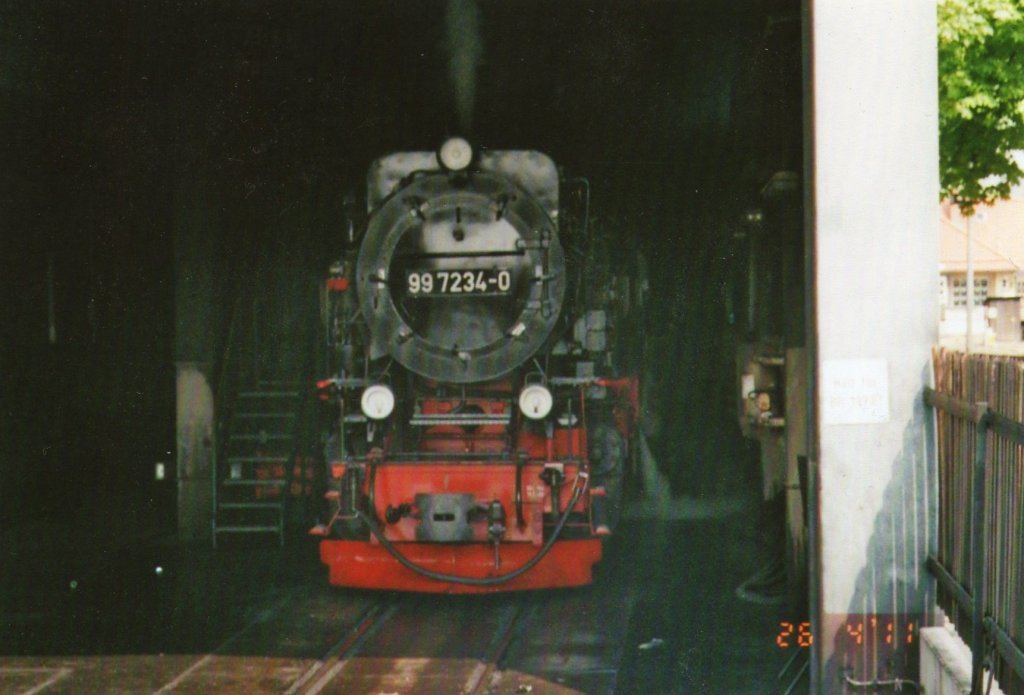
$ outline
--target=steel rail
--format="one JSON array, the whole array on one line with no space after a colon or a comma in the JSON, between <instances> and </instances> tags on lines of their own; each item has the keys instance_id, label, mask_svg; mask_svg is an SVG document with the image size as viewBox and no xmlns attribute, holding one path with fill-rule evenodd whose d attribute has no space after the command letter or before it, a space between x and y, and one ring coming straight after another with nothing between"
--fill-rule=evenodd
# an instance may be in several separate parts
<instances>
[{"instance_id":1,"label":"steel rail","mask_svg":"<svg viewBox=\"0 0 1024 695\"><path fill-rule=\"evenodd\" d=\"M367 639L391 619L397 610L397 605L380 603L371 606L359 616L354 625L350 628L334 643L302 674L290 686L284 695L295 695L301 691L305 695L314 695L320 692L349 664L352 657L356 656Z\"/></svg>"},{"instance_id":2,"label":"steel rail","mask_svg":"<svg viewBox=\"0 0 1024 695\"><path fill-rule=\"evenodd\" d=\"M523 606L518 602L509 609L509 615L502 620L486 651L484 658L478 666L469 676L461 691L466 695L482 695L490 691L495 682L495 676L499 671L499 665L506 654L520 626L531 620L537 609L536 603L532 601L529 608L524 611Z\"/></svg>"},{"instance_id":3,"label":"steel rail","mask_svg":"<svg viewBox=\"0 0 1024 695\"><path fill-rule=\"evenodd\" d=\"M261 611L250 621L218 644L215 648L193 662L187 667L178 673L169 681L157 689L153 691L153 695L163 695L167 693L172 693L186 680L213 660L218 654L223 652L240 638L256 626L267 621L273 615L279 611L298 594L298 590L293 590L269 607Z\"/></svg>"}]
</instances>

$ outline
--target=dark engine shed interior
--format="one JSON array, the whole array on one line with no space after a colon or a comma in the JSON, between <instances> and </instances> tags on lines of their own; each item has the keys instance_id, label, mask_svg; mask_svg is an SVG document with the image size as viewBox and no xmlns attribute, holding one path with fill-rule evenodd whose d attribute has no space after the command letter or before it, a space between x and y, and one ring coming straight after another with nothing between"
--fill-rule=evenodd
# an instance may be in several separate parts
<instances>
[{"instance_id":1,"label":"dark engine shed interior","mask_svg":"<svg viewBox=\"0 0 1024 695\"><path fill-rule=\"evenodd\" d=\"M671 427L675 462L666 469L681 490L711 484L700 463L732 450L733 346L744 330L735 278L742 216L772 173L801 166L799 16L793 2L691 3L324 3L295 8L285 3L31 3L4 9L3 147L2 202L7 231L3 236L3 465L0 510L5 523L39 517L65 517L97 495L146 506L154 462L174 457L174 361L194 357L216 360L233 300L256 283L279 305L274 322L294 352L308 352L302 325L316 320L316 302L286 292L321 278L337 247L345 193L359 188L368 161L386 151L433 148L447 134L460 133L488 148L532 148L547 152L567 171L591 180L593 224L609 227L645 256L651 297L644 340L648 353L673 357L650 367L653 428ZM176 326L175 301L191 316ZM175 234L183 277L175 278Z\"/></svg>"},{"instance_id":2,"label":"dark engine shed interior","mask_svg":"<svg viewBox=\"0 0 1024 695\"><path fill-rule=\"evenodd\" d=\"M369 161L391 151L432 149L453 133L489 149L536 149L548 153L566 172L591 182L591 221L622 241L621 260L645 274L650 299L631 349L644 357L644 427L659 465L677 495L695 498L736 495L760 504L758 459L736 424L736 348L759 333L783 331L779 306L752 321L743 217L773 173L802 169L801 17L795 0L640 2L313 2L48 1L5 4L0 11L0 147L5 165L0 171L0 278L4 298L0 312L0 528L91 542L175 533L175 363L194 361L218 365L238 298L260 296L264 359L315 373L316 289L336 252L347 193L360 189ZM154 481L155 463L165 463L169 480Z\"/></svg>"}]
</instances>

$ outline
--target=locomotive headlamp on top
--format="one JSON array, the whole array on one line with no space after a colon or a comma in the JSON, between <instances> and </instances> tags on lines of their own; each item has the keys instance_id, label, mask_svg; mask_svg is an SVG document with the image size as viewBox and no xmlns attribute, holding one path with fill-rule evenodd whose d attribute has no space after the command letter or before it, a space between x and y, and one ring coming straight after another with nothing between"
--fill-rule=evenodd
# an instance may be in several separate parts
<instances>
[{"instance_id":1,"label":"locomotive headlamp on top","mask_svg":"<svg viewBox=\"0 0 1024 695\"><path fill-rule=\"evenodd\" d=\"M441 146L438 152L438 158L442 166L451 171L460 171L468 167L472 160L473 156L473 151L472 147L465 139L458 137L454 137L445 141Z\"/></svg>"},{"instance_id":2,"label":"locomotive headlamp on top","mask_svg":"<svg viewBox=\"0 0 1024 695\"><path fill-rule=\"evenodd\" d=\"M395 395L389 387L383 384L372 384L363 391L360 403L362 412L371 420L382 420L388 417L394 409L395 403Z\"/></svg>"},{"instance_id":3,"label":"locomotive headlamp on top","mask_svg":"<svg viewBox=\"0 0 1024 695\"><path fill-rule=\"evenodd\" d=\"M541 384L530 384L523 388L519 395L518 404L521 411L525 417L535 420L543 419L551 412L553 405L553 397L549 389Z\"/></svg>"}]
</instances>

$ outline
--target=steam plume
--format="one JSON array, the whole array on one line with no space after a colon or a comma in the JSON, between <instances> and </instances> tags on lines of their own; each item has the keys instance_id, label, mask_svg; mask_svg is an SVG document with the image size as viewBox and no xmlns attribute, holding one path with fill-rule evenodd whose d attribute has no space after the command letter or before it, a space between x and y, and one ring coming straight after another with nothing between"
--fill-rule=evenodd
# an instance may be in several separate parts
<instances>
[{"instance_id":1,"label":"steam plume","mask_svg":"<svg viewBox=\"0 0 1024 695\"><path fill-rule=\"evenodd\" d=\"M472 124L476 87L476 76L481 50L481 41L479 29L479 11L475 0L449 0L446 15L446 33L449 62L449 76L455 94L459 125L463 133L469 133Z\"/></svg>"}]
</instances>

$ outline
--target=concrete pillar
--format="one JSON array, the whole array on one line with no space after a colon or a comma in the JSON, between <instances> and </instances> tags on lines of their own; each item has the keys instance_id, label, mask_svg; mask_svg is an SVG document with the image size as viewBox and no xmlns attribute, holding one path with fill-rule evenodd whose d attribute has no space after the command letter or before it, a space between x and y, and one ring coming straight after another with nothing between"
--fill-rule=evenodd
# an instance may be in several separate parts
<instances>
[{"instance_id":1,"label":"concrete pillar","mask_svg":"<svg viewBox=\"0 0 1024 695\"><path fill-rule=\"evenodd\" d=\"M814 693L865 692L843 684L846 678L867 681L916 677L919 629L930 604L930 582L922 563L932 545L935 525L932 469L926 449L921 389L930 379L930 349L936 341L938 174L936 16L935 0L805 0L810 12L808 146L811 179L808 213L812 233L814 296L812 336L817 429L811 452L817 490L815 632L812 667Z\"/></svg>"},{"instance_id":2,"label":"concrete pillar","mask_svg":"<svg viewBox=\"0 0 1024 695\"><path fill-rule=\"evenodd\" d=\"M211 486L215 447L215 421L213 371L223 309L217 281L217 252L220 235L219 204L209 177L204 177L200 168L193 166L179 171L174 200L175 319L177 480L178 490L178 533L182 540L210 537L212 509Z\"/></svg>"},{"instance_id":3,"label":"concrete pillar","mask_svg":"<svg viewBox=\"0 0 1024 695\"><path fill-rule=\"evenodd\" d=\"M179 362L176 366L176 435L178 500L178 535L181 540L191 540L208 537L211 533L212 495L212 477L216 439L215 434L215 412L213 392L209 379L209 365L191 362Z\"/></svg>"}]
</instances>

